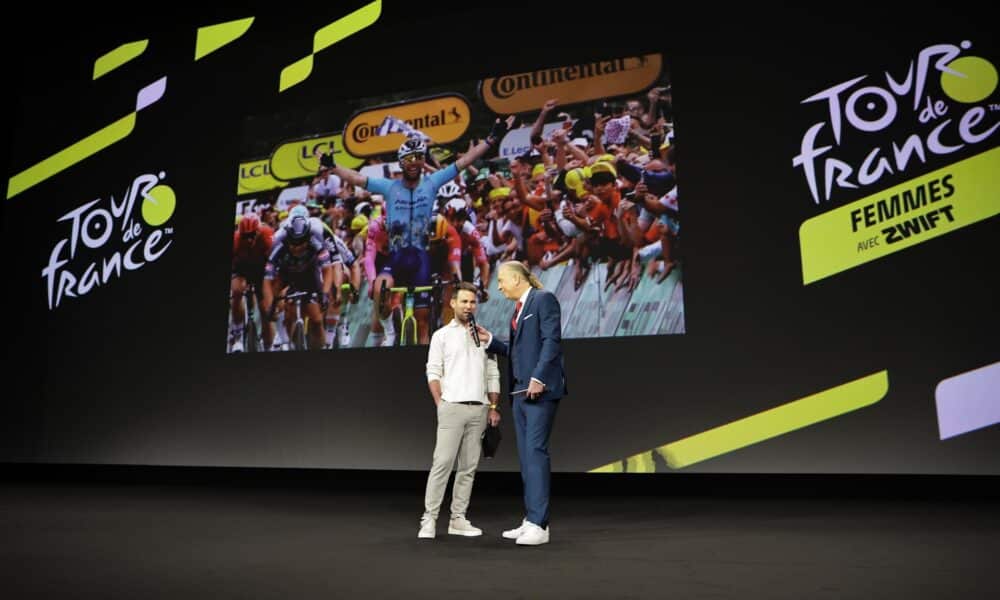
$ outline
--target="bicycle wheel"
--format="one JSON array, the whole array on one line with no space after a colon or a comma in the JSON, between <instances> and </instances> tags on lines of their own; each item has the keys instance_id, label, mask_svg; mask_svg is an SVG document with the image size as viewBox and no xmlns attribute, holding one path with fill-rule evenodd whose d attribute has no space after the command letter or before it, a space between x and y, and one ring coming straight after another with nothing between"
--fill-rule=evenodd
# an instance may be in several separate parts
<instances>
[{"instance_id":1,"label":"bicycle wheel","mask_svg":"<svg viewBox=\"0 0 1000 600\"><path fill-rule=\"evenodd\" d=\"M259 336L257 328L257 324L254 318L254 312L253 291L252 287L245 292L243 300L243 305L245 317L244 336L243 342L244 352L252 353L261 350L258 346L259 340Z\"/></svg>"},{"instance_id":2,"label":"bicycle wheel","mask_svg":"<svg viewBox=\"0 0 1000 600\"><path fill-rule=\"evenodd\" d=\"M294 323L291 339L294 350L306 350L304 326L301 320Z\"/></svg>"},{"instance_id":3,"label":"bicycle wheel","mask_svg":"<svg viewBox=\"0 0 1000 600\"><path fill-rule=\"evenodd\" d=\"M244 330L244 351L250 353L257 352L261 349L258 347L259 339L256 322L250 317Z\"/></svg>"}]
</instances>

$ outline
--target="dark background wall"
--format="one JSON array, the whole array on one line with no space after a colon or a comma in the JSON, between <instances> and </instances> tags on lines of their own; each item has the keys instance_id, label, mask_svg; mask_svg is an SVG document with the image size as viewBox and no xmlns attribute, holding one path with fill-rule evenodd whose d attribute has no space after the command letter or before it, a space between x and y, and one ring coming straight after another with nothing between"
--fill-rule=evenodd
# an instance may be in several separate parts
<instances>
[{"instance_id":1,"label":"dark background wall","mask_svg":"<svg viewBox=\"0 0 1000 600\"><path fill-rule=\"evenodd\" d=\"M140 15L115 15L81 7L59 14L38 14L10 27L6 50L12 78L5 129L7 174L15 173L134 110L136 91L166 74L169 83L163 100L139 113L135 130L125 139L3 204L7 388L0 410L0 461L11 462L425 469L433 446L433 411L423 378L425 348L226 357L223 351L235 169L247 116L306 109L327 102L641 52L663 52L673 86L683 194L686 335L569 341L564 344L572 394L563 401L553 439L554 468L581 472L885 369L890 392L876 405L689 467L699 472L902 473L997 474L1000 440L996 426L939 441L933 395L938 381L1000 359L996 285L998 224L996 217L807 286L802 285L798 233L802 221L862 196L844 195L817 207L793 161L806 128L823 116L800 101L841 81L889 69L898 74L928 45L973 40L976 54L1000 65L996 37L980 10L944 2L894 10L845 5L824 9L705 9L637 4L592 11L575 6L506 6L450 12L430 4L386 4L377 24L316 55L311 78L280 95L276 86L281 68L309 52L314 31L364 3L342 7L185 8ZM57 217L89 200L120 193L136 174L164 170L178 196L172 247L157 262L49 311L41 272L53 244L66 234ZM196 27L249 16L258 18L245 37L198 62L192 60ZM119 44L149 37L151 44L143 57L96 81L90 79L94 59ZM505 449L486 469L516 470L512 431L508 424ZM885 186L907 181L908 173L884 179ZM923 173L951 159L931 159ZM997 135L979 149L997 147Z\"/></svg>"}]
</instances>

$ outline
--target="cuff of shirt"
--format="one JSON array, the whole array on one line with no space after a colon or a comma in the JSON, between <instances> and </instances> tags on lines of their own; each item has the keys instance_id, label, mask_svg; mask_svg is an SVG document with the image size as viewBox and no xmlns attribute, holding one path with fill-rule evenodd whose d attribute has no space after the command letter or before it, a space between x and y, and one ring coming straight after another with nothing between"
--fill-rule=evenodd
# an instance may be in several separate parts
<instances>
[{"instance_id":1,"label":"cuff of shirt","mask_svg":"<svg viewBox=\"0 0 1000 600\"><path fill-rule=\"evenodd\" d=\"M538 383L544 387L542 388L546 387L546 384L540 380L536 378L532 377L531 380Z\"/></svg>"},{"instance_id":2,"label":"cuff of shirt","mask_svg":"<svg viewBox=\"0 0 1000 600\"><path fill-rule=\"evenodd\" d=\"M427 376L427 381L430 382L435 381L439 381L441 380L441 376L436 374L432 374L428 373Z\"/></svg>"}]
</instances>

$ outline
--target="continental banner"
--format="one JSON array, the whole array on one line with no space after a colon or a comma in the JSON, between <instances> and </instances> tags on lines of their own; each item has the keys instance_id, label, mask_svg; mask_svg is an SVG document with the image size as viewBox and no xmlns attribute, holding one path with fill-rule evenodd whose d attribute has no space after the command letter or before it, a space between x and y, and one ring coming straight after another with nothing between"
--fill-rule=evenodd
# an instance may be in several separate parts
<instances>
[{"instance_id":1,"label":"continental banner","mask_svg":"<svg viewBox=\"0 0 1000 600\"><path fill-rule=\"evenodd\" d=\"M240 163L239 168L239 173L237 195L242 195L259 193L287 186L287 182L280 181L271 176L270 171L270 159L264 159L255 160Z\"/></svg>"},{"instance_id":2,"label":"continental banner","mask_svg":"<svg viewBox=\"0 0 1000 600\"><path fill-rule=\"evenodd\" d=\"M997 174L1000 170L1000 146L952 164L807 220L801 225L799 233L802 261L803 285L808 284L989 218L1000 213L1000 191L996 186Z\"/></svg>"},{"instance_id":3,"label":"continental banner","mask_svg":"<svg viewBox=\"0 0 1000 600\"><path fill-rule=\"evenodd\" d=\"M342 134L337 134L293 140L281 144L275 149L270 158L269 168L271 176L277 179L286 181L314 176L317 172L319 165L315 155L317 148L327 152L332 147L336 164L352 168L356 168L362 164L362 160L347 153L344 149L342 141Z\"/></svg>"},{"instance_id":4,"label":"continental banner","mask_svg":"<svg viewBox=\"0 0 1000 600\"><path fill-rule=\"evenodd\" d=\"M545 69L487 79L480 82L479 89L482 99L493 112L504 115L509 114L536 111L549 99L556 98L564 105L640 92L652 86L660 76L662 67L662 56L658 54L649 54Z\"/></svg>"},{"instance_id":5,"label":"continental banner","mask_svg":"<svg viewBox=\"0 0 1000 600\"><path fill-rule=\"evenodd\" d=\"M395 153L406 138L396 123L400 121L430 137L433 143L444 144L457 140L468 130L471 112L467 99L457 94L448 94L365 109L351 117L344 129L344 142L346 150L354 156L368 157L388 153Z\"/></svg>"}]
</instances>

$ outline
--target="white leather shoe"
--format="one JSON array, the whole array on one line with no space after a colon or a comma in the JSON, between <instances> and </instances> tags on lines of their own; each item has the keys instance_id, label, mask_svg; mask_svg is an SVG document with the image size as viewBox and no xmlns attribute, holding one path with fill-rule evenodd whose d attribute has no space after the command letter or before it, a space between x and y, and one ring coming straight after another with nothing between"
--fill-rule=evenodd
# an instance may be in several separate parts
<instances>
[{"instance_id":1,"label":"white leather shoe","mask_svg":"<svg viewBox=\"0 0 1000 600\"><path fill-rule=\"evenodd\" d=\"M469 537L474 537L482 535L482 530L474 526L464 517L450 519L448 533L452 535L457 535Z\"/></svg>"},{"instance_id":2,"label":"white leather shoe","mask_svg":"<svg viewBox=\"0 0 1000 600\"><path fill-rule=\"evenodd\" d=\"M527 545L534 546L549 543L549 530L546 526L544 529L533 523L527 521L521 534L516 540L516 544L521 545Z\"/></svg>"},{"instance_id":3,"label":"white leather shoe","mask_svg":"<svg viewBox=\"0 0 1000 600\"><path fill-rule=\"evenodd\" d=\"M526 520L522 520L521 524L516 528L508 530L503 531L502 537L508 539L517 539L523 532L525 525L527 522Z\"/></svg>"},{"instance_id":4,"label":"white leather shoe","mask_svg":"<svg viewBox=\"0 0 1000 600\"><path fill-rule=\"evenodd\" d=\"M421 539L432 539L436 537L436 525L435 521L428 518L423 518L421 521L421 526L417 537Z\"/></svg>"}]
</instances>

